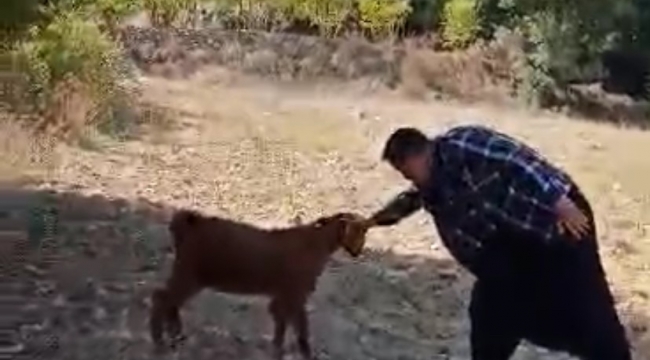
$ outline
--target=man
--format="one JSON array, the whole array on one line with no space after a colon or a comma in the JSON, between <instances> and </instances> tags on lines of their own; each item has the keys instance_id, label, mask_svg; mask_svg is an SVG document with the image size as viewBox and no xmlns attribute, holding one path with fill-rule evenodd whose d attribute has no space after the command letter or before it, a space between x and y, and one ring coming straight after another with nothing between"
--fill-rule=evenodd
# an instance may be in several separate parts
<instances>
[{"instance_id":1,"label":"man","mask_svg":"<svg viewBox=\"0 0 650 360\"><path fill-rule=\"evenodd\" d=\"M392 133L385 146L382 157L414 184L413 188L402 193L368 220L367 226L391 226L423 207L432 215L442 241L453 256L477 278L472 294L470 307L472 360L505 360L510 358L522 339L550 349L567 352L586 360L630 360L631 356L624 329L619 320L599 257L592 211L588 202L570 177L523 143L496 131L482 126L460 126L432 139L414 128L402 128Z\"/></svg>"}]
</instances>

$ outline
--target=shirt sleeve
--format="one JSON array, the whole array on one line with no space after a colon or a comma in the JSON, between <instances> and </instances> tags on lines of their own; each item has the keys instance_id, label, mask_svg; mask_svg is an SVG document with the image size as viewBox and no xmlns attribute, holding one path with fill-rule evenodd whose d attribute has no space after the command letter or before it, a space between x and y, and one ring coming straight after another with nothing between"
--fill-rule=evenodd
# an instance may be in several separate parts
<instances>
[{"instance_id":1,"label":"shirt sleeve","mask_svg":"<svg viewBox=\"0 0 650 360\"><path fill-rule=\"evenodd\" d=\"M411 215L423 207L423 203L419 191L415 189L409 189L402 192L396 196L390 201L380 210L373 214L371 218L377 226L391 226L396 224L403 219Z\"/></svg>"}]
</instances>

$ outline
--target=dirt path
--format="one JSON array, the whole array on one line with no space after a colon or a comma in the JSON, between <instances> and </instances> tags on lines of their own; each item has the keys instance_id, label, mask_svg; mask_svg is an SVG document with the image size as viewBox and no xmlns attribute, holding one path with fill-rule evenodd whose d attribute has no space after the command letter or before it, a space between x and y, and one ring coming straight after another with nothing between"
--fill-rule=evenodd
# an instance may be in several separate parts
<instances>
[{"instance_id":1,"label":"dirt path","mask_svg":"<svg viewBox=\"0 0 650 360\"><path fill-rule=\"evenodd\" d=\"M141 138L120 142L97 137L91 149L65 149L49 182L31 186L8 186L0 192L2 234L13 247L17 285L11 286L3 279L4 292L15 294L15 325L21 324L26 347L23 358L82 359L149 359L151 347L145 332L149 290L169 271L169 240L164 225L169 206L189 206L266 226L283 225L298 214L307 219L339 210L371 212L403 186L398 177L376 161L385 136L398 125L413 124L433 133L460 122L477 121L495 126L531 142L569 170L584 187L597 209L606 263L641 359L650 357L644 314L650 314L648 270L650 242L645 221L650 219L647 184L650 179L650 162L638 155L650 149L650 135L543 115L534 118L523 112L435 103L412 103L389 94L366 96L358 91L328 87L321 89L294 89L242 82L230 85L222 75L210 75L190 82L143 78L144 95L174 116L174 129L146 132ZM311 313L314 343L323 359L468 359L466 305L471 278L457 267L437 241L434 228L425 214L418 214L396 228L371 232L368 252L356 261L337 255L313 298ZM184 317L190 340L178 354L162 356L171 359L267 359L270 323L263 300L204 293L185 310ZM516 359L565 359L524 345ZM41 251L21 258L19 252L37 246L23 240L28 229L32 238L42 232ZM49 208L53 210L52 223L41 220Z\"/></svg>"}]
</instances>

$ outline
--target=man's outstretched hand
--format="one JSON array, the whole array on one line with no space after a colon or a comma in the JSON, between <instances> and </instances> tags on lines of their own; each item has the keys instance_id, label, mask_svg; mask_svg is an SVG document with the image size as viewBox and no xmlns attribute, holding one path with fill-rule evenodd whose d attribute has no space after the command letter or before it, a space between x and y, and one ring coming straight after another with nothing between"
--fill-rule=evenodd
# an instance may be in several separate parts
<instances>
[{"instance_id":1,"label":"man's outstretched hand","mask_svg":"<svg viewBox=\"0 0 650 360\"><path fill-rule=\"evenodd\" d=\"M568 232L574 239L579 240L589 232L590 222L588 218L577 206L574 202L565 195L559 199L555 206L555 210L558 216L558 227L560 232L564 233Z\"/></svg>"}]
</instances>

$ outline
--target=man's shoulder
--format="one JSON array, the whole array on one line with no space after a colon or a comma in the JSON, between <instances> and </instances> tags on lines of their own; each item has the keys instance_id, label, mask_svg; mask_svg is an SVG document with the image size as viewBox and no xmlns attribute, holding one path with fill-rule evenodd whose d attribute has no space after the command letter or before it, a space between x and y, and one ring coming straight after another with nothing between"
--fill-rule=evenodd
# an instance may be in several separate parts
<instances>
[{"instance_id":1,"label":"man's shoulder","mask_svg":"<svg viewBox=\"0 0 650 360\"><path fill-rule=\"evenodd\" d=\"M469 125L461 125L450 128L431 140L435 143L452 143L456 145L461 145L461 147L470 146L475 145L473 146L483 147L487 145L492 137L500 135L501 134L490 128L482 125L476 125L473 124Z\"/></svg>"},{"instance_id":2,"label":"man's shoulder","mask_svg":"<svg viewBox=\"0 0 650 360\"><path fill-rule=\"evenodd\" d=\"M464 125L460 125L454 126L443 132L442 136L456 136L469 133L494 134L499 134L496 130L484 125L478 124L468 124Z\"/></svg>"}]
</instances>

